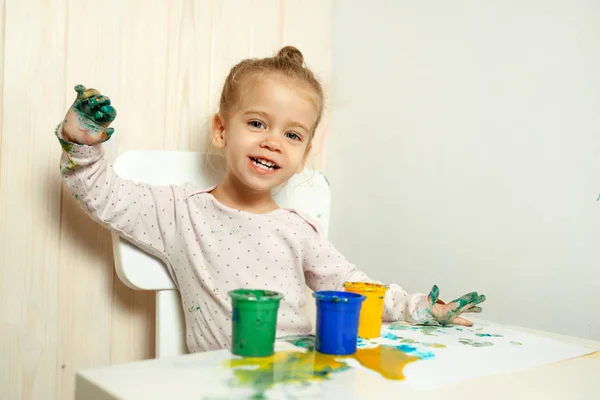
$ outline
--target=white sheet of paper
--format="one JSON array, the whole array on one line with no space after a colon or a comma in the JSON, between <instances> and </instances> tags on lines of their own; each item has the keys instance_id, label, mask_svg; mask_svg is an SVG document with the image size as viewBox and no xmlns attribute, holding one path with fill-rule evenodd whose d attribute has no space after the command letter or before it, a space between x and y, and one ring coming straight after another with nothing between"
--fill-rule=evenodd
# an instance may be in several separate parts
<instances>
[{"instance_id":1,"label":"white sheet of paper","mask_svg":"<svg viewBox=\"0 0 600 400\"><path fill-rule=\"evenodd\" d=\"M498 374L516 372L539 366L588 354L598 350L540 337L506 328L500 325L481 322L470 328L454 326L446 327L421 327L398 323L382 330L382 337L372 340L359 340L359 349L384 345L397 347L405 353L421 358L404 366L405 380L390 380L383 377L377 372L362 366L357 360L350 358L337 358L353 368L332 373L329 379L317 380L294 379L296 371L302 376L307 376L294 369L303 367L284 363L265 373L256 375L244 382L235 377L236 372L243 369L258 370L258 366L229 367L229 361L237 358L227 350L211 352L209 357L192 358L174 361L174 369L168 371L177 375L178 379L203 387L203 399L212 400L247 398L260 394L266 399L311 398L337 398L354 399L359 387L377 385L379 392L392 394L401 386L416 390L431 390L473 379ZM286 342L277 341L275 351L307 351ZM259 389L261 382L266 384L263 390Z\"/></svg>"},{"instance_id":2,"label":"white sheet of paper","mask_svg":"<svg viewBox=\"0 0 600 400\"><path fill-rule=\"evenodd\" d=\"M404 370L405 380L392 383L409 386L414 389L432 389L470 379L497 374L515 372L592 353L597 350L540 337L506 328L496 324L479 323L470 328L454 326L444 327L420 327L396 323L384 329L381 338L370 341L361 341L358 347L370 347L376 344L399 346L406 352L423 358L407 365Z\"/></svg>"}]
</instances>

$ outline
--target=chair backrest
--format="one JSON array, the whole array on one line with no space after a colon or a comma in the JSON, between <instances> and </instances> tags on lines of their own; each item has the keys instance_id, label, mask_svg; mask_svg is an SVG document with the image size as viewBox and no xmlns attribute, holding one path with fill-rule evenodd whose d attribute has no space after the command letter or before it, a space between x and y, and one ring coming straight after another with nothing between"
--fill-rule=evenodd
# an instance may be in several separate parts
<instances>
[{"instance_id":1,"label":"chair backrest","mask_svg":"<svg viewBox=\"0 0 600 400\"><path fill-rule=\"evenodd\" d=\"M178 292L164 264L158 259L144 252L113 232L113 251L117 275L130 288L140 290L156 290L156 340L155 347L156 357L161 357L182 354L188 352L185 340L185 325ZM207 154L197 152L162 151L128 151L118 157L113 167L120 177L134 181L157 185L179 185L188 182L207 188L219 182L222 175L206 167ZM302 173L296 174L284 187L274 190L274 198L280 207L293 208L308 214L319 222L326 236L328 232L331 195L328 182L322 174L306 167ZM314 322L314 302L308 296L305 311ZM311 293L307 287L307 296Z\"/></svg>"}]
</instances>

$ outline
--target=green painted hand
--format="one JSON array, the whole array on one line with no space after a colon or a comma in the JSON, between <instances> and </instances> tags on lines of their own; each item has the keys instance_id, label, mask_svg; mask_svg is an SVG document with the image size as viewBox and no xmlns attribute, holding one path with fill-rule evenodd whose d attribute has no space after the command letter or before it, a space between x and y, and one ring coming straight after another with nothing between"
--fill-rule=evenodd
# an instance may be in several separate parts
<instances>
[{"instance_id":1,"label":"green painted hand","mask_svg":"<svg viewBox=\"0 0 600 400\"><path fill-rule=\"evenodd\" d=\"M461 317L461 314L466 313L479 313L483 310L478 305L486 300L485 295L480 295L476 292L472 292L464 295L447 304L440 300L439 299L439 291L438 286L434 285L427 299L429 304L430 310L434 318L438 323L443 325L450 324L455 324L467 326L472 326L473 322Z\"/></svg>"},{"instance_id":2,"label":"green painted hand","mask_svg":"<svg viewBox=\"0 0 600 400\"><path fill-rule=\"evenodd\" d=\"M116 116L116 110L111 106L109 98L101 94L95 89L87 89L82 85L78 85L74 88L77 93L77 97L65 116L65 120L63 124L63 138L70 142L81 144L92 145L103 142L109 139L114 132L114 128L107 128Z\"/></svg>"}]
</instances>

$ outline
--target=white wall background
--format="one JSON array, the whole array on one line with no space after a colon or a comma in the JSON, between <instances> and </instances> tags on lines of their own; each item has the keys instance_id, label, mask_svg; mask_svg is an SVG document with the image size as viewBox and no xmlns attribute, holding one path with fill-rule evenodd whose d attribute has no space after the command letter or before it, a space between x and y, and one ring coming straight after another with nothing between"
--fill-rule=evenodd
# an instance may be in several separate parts
<instances>
[{"instance_id":1,"label":"white wall background","mask_svg":"<svg viewBox=\"0 0 600 400\"><path fill-rule=\"evenodd\" d=\"M334 192L331 241L371 277L403 285L407 290L427 292L435 282L440 286L442 297L448 300L474 289L488 295L481 318L600 340L600 184L600 2L531 0L509 1L336 1L333 11L333 74L332 123L328 145L328 172Z\"/></svg>"}]
</instances>

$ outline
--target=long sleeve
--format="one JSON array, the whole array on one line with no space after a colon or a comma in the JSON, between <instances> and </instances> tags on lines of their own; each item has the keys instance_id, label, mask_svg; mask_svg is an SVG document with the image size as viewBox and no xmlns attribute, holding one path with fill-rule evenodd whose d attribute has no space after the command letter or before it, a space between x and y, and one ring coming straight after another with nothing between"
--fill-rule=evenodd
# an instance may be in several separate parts
<instances>
[{"instance_id":1,"label":"long sleeve","mask_svg":"<svg viewBox=\"0 0 600 400\"><path fill-rule=\"evenodd\" d=\"M306 239L303 246L304 260L304 271L307 284L313 291L326 290L343 290L344 282L349 281L381 283L370 279L366 274L356 268L356 266L346 260L344 256L327 240L316 232L314 236ZM434 323L434 319L428 309L427 300L427 295L420 293L410 294L397 284L390 284L384 299L384 310L383 319L388 322L400 320L415 324Z\"/></svg>"},{"instance_id":2,"label":"long sleeve","mask_svg":"<svg viewBox=\"0 0 600 400\"><path fill-rule=\"evenodd\" d=\"M153 186L146 184L137 184L132 181L120 178L104 159L104 152L101 144L91 145L81 145L65 141L61 136L62 124L56 129L56 135L63 149L60 166L63 182L73 195L79 204L90 217L106 227L118 233L150 253L160 257L165 255L168 243L172 243L177 234L178 210L184 208L176 206L183 203L185 188L174 186Z\"/></svg>"}]
</instances>

